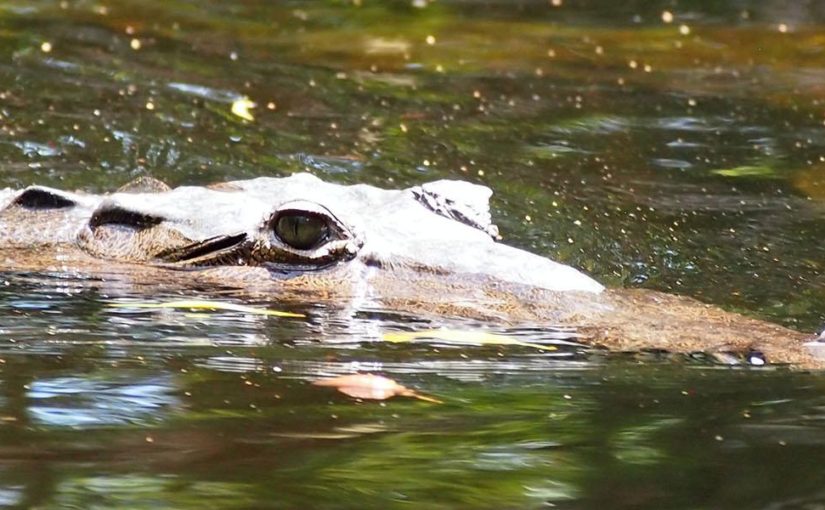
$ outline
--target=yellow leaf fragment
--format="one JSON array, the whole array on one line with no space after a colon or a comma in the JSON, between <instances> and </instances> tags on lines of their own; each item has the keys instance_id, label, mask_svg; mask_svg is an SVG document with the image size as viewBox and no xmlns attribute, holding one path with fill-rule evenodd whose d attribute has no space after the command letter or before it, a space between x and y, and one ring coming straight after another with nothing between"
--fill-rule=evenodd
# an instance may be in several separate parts
<instances>
[{"instance_id":1,"label":"yellow leaf fragment","mask_svg":"<svg viewBox=\"0 0 825 510\"><path fill-rule=\"evenodd\" d=\"M415 331L393 331L385 332L382 336L384 341L396 343L423 341L431 341L462 345L512 345L533 348L548 351L554 351L557 347L521 341L512 337L479 330L460 330L444 328Z\"/></svg>"},{"instance_id":2,"label":"yellow leaf fragment","mask_svg":"<svg viewBox=\"0 0 825 510\"><path fill-rule=\"evenodd\" d=\"M243 96L233 101L231 108L231 112L235 115L245 120L250 121L254 121L254 117L252 115L249 110L256 107L256 103L252 101L247 97Z\"/></svg>"},{"instance_id":3,"label":"yellow leaf fragment","mask_svg":"<svg viewBox=\"0 0 825 510\"><path fill-rule=\"evenodd\" d=\"M444 403L435 398L420 394L399 384L395 381L385 377L372 374L355 374L316 380L312 384L318 386L335 388L342 393L355 398L375 400L384 400L396 396L405 396L433 403Z\"/></svg>"},{"instance_id":4,"label":"yellow leaf fragment","mask_svg":"<svg viewBox=\"0 0 825 510\"><path fill-rule=\"evenodd\" d=\"M711 170L711 173L727 177L776 177L776 172L772 167L765 165L753 165L749 166L741 166L732 168Z\"/></svg>"},{"instance_id":5,"label":"yellow leaf fragment","mask_svg":"<svg viewBox=\"0 0 825 510\"><path fill-rule=\"evenodd\" d=\"M178 300L158 303L135 302L123 303L113 303L108 306L119 308L137 308L160 309L207 310L233 311L248 314L283 317L288 317L301 318L306 316L302 314L273 310L220 301L200 300Z\"/></svg>"}]
</instances>

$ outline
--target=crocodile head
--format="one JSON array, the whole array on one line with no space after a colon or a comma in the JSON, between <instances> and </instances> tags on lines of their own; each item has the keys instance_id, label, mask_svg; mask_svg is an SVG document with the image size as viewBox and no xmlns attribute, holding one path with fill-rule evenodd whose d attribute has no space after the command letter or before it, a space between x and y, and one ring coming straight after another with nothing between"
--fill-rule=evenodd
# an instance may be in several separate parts
<instances>
[{"instance_id":1,"label":"crocodile head","mask_svg":"<svg viewBox=\"0 0 825 510\"><path fill-rule=\"evenodd\" d=\"M504 319L508 322L570 326L576 339L620 350L659 349L681 352L705 351L762 352L771 360L821 368L825 362L808 351L809 336L683 298L640 289L608 290L578 270L500 243L489 216L489 188L458 181L438 181L402 190L386 190L366 185L347 186L327 183L306 173L284 178L260 178L208 186L171 188L149 179L108 195L73 193L36 186L19 191L0 190L0 270L34 270L94 276L90 281L148 289L216 286L286 299L342 303L346 312L377 309L443 316Z\"/></svg>"},{"instance_id":2,"label":"crocodile head","mask_svg":"<svg viewBox=\"0 0 825 510\"><path fill-rule=\"evenodd\" d=\"M297 174L284 178L265 177L202 187L170 188L149 181L109 195L88 195L35 186L0 197L0 246L31 247L60 244L72 246L99 261L126 262L172 269L216 270L231 282L233 276L255 277L281 281L301 277L356 287L396 277L408 286L434 276L459 280L473 279L521 285L553 291L601 292L603 286L581 272L543 257L499 243L497 230L491 221L488 203L490 188L461 181L437 181L402 190L387 190L367 185L339 185L325 182L309 174Z\"/></svg>"}]
</instances>

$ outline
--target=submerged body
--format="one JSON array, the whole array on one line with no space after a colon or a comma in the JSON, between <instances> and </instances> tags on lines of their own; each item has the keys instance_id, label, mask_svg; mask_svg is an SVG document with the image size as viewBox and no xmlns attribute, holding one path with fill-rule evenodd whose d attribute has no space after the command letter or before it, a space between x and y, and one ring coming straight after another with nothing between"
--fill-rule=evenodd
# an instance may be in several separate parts
<instances>
[{"instance_id":1,"label":"submerged body","mask_svg":"<svg viewBox=\"0 0 825 510\"><path fill-rule=\"evenodd\" d=\"M32 270L91 275L137 284L183 286L206 283L277 295L278 299L345 300L357 308L383 308L449 316L492 318L506 322L573 327L580 341L617 350L655 349L676 352L761 352L770 361L819 368L820 362L804 345L811 337L779 326L734 314L688 299L645 290L606 290L590 277L570 267L500 243L489 212L490 189L460 181L438 181L402 190L385 190L366 185L344 186L328 183L305 173L285 178L265 178L170 190L158 181L144 180L110 195L87 195L40 187L0 191L0 270Z\"/></svg>"}]
</instances>

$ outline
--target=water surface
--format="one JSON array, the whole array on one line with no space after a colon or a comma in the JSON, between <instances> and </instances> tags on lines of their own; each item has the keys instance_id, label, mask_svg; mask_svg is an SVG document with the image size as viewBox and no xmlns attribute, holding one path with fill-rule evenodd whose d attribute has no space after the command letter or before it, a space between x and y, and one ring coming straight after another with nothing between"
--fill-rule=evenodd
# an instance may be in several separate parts
<instances>
[{"instance_id":1,"label":"water surface","mask_svg":"<svg viewBox=\"0 0 825 510\"><path fill-rule=\"evenodd\" d=\"M101 192L148 174L176 185L307 171L336 182L398 187L440 178L461 178L493 187L495 218L507 242L573 264L612 286L643 287L679 293L804 331L816 331L823 321L820 241L825 233L825 55L822 51L825 2L737 1L634 2L362 1L270 2L15 1L0 4L0 188L39 184ZM111 307L113 303L182 298L54 273L28 274L0 272L0 506L20 508L225 508L542 508L817 508L825 503L820 461L825 441L823 375L717 366L703 358L588 353L567 344L550 353L522 347L382 343L382 332L438 326L431 319L259 298L247 303L305 313L304 319ZM445 403L435 404L401 397L383 402L360 401L310 383L317 378L359 372L380 373ZM555 341L548 332L445 319L453 327L507 334L526 341ZM232 104L246 97L257 104L248 120L231 111ZM228 298L222 289L200 289L185 296Z\"/></svg>"}]
</instances>

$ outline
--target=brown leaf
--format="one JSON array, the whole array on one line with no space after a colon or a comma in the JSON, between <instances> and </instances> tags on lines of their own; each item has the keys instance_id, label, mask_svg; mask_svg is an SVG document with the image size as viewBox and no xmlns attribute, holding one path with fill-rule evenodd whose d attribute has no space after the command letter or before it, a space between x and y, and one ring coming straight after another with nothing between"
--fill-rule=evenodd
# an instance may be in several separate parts
<instances>
[{"instance_id":1,"label":"brown leaf","mask_svg":"<svg viewBox=\"0 0 825 510\"><path fill-rule=\"evenodd\" d=\"M377 400L384 400L396 396L406 396L433 403L442 403L440 400L416 393L393 380L385 377L372 374L354 374L317 380L312 383L317 386L332 387L345 394L354 398Z\"/></svg>"}]
</instances>

